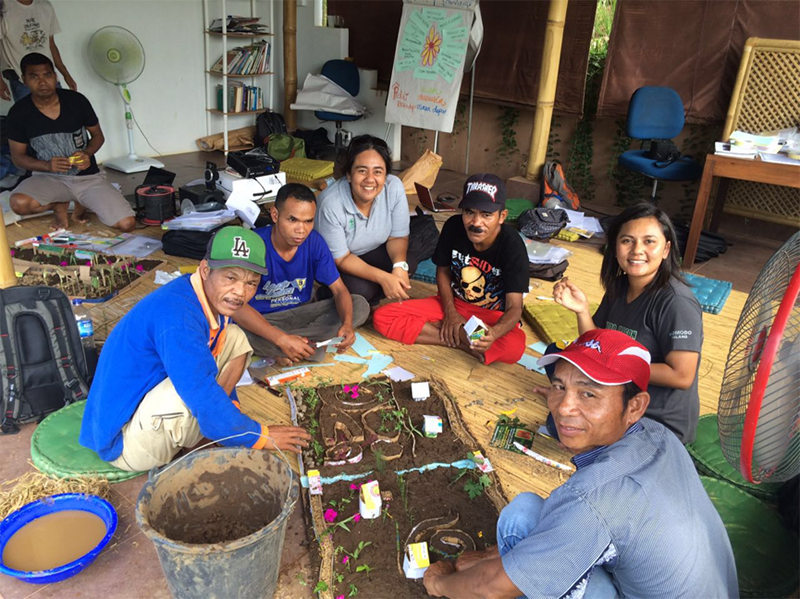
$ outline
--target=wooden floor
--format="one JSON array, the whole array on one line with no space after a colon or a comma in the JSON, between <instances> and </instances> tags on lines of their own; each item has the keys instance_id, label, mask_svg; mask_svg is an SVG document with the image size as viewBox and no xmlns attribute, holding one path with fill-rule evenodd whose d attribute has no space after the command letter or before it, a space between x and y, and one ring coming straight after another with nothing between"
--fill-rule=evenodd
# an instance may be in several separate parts
<instances>
[{"instance_id":1,"label":"wooden floor","mask_svg":"<svg viewBox=\"0 0 800 599\"><path fill-rule=\"evenodd\" d=\"M535 428L542 424L547 412L544 400L532 393L532 387L546 385L546 378L519 365L496 364L486 367L458 350L420 346L405 346L382 338L368 324L361 331L378 350L394 357L394 363L422 377L436 376L444 380L460 406L465 422L483 447L488 448L493 423L499 413L517 410L512 414ZM722 377L731 337L746 297L742 292L733 291L721 313L717 315L704 314L705 339L700 370L699 388L702 414L716 411ZM487 449L488 455L498 473L508 499L523 491L533 491L546 496L567 477L561 472L525 457L500 450ZM598 280L601 258L598 248L566 243L561 243L574 252L567 273L587 294L591 301L599 301L603 294ZM108 302L91 307L98 340L105 339L119 319L145 295L157 287L148 279L130 291L122 293ZM252 416L268 423L289 423L289 405L257 386L240 387L239 394L244 410ZM340 382L358 381L365 366L338 362L334 367L312 369L313 381ZM9 242L46 233L51 217L44 216L7 227ZM158 251L153 257L168 261L166 270L173 271L182 265L197 264L193 260L171 257ZM532 285L540 285L526 298L526 302L537 302L536 295L551 295L552 283L532 279ZM555 447L542 444L538 448L542 454L568 464L569 456ZM435 286L413 281L412 297L425 297L435 293ZM93 218L89 225L71 227L74 232L112 232ZM162 231L153 227L136 231L137 234L159 237ZM524 324L529 344L538 340L529 326ZM436 215L440 225L446 217Z\"/></svg>"}]
</instances>

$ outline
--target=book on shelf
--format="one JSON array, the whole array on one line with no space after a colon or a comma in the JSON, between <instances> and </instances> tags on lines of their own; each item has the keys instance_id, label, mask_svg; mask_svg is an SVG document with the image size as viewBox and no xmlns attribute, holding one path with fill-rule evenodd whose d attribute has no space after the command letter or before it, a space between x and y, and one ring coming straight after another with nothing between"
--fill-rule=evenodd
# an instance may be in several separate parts
<instances>
[{"instance_id":1,"label":"book on shelf","mask_svg":"<svg viewBox=\"0 0 800 599\"><path fill-rule=\"evenodd\" d=\"M251 34L261 34L268 33L269 29L267 25L260 23L259 17L246 17L229 15L227 18L226 28L226 32L234 34L238 33ZM209 26L209 31L216 32L222 32L223 19L214 19Z\"/></svg>"},{"instance_id":2,"label":"book on shelf","mask_svg":"<svg viewBox=\"0 0 800 599\"><path fill-rule=\"evenodd\" d=\"M265 73L269 71L270 64L271 44L265 40L253 44L250 46L233 48L227 52L227 73L231 75L249 75ZM223 73L223 57L220 57L216 63L210 68L211 72Z\"/></svg>"},{"instance_id":3,"label":"book on shelf","mask_svg":"<svg viewBox=\"0 0 800 599\"><path fill-rule=\"evenodd\" d=\"M235 81L229 83L227 89L227 112L230 113L263 110L264 106L263 93L262 88L255 86L248 86L241 82ZM223 87L221 84L216 87L217 95L217 109L223 112Z\"/></svg>"}]
</instances>

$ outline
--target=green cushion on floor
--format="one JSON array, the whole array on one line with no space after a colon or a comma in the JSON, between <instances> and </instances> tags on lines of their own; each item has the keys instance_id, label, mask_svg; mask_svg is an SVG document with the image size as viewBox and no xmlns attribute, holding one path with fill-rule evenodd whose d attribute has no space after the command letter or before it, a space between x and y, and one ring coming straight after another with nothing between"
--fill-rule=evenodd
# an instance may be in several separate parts
<instances>
[{"instance_id":1,"label":"green cushion on floor","mask_svg":"<svg viewBox=\"0 0 800 599\"><path fill-rule=\"evenodd\" d=\"M800 579L797 566L800 555L797 537L782 525L778 513L756 498L733 485L715 478L700 476L704 487L725 525L735 557L740 594L742 598L766 598L785 597L796 590Z\"/></svg>"},{"instance_id":2,"label":"green cushion on floor","mask_svg":"<svg viewBox=\"0 0 800 599\"><path fill-rule=\"evenodd\" d=\"M118 469L100 458L96 452L80 445L78 440L86 401L81 401L65 407L47 416L38 426L34 432L31 441L31 455L34 465L44 473L59 477L101 476L112 482L118 482L139 476L141 472L131 472Z\"/></svg>"},{"instance_id":3,"label":"green cushion on floor","mask_svg":"<svg viewBox=\"0 0 800 599\"><path fill-rule=\"evenodd\" d=\"M508 214L506 218L506 222L516 222L521 214L526 210L534 208L534 204L530 200L523 198L508 198L506 201L506 209L508 210Z\"/></svg>"},{"instance_id":4,"label":"green cushion on floor","mask_svg":"<svg viewBox=\"0 0 800 599\"><path fill-rule=\"evenodd\" d=\"M761 499L776 504L776 494L781 485L774 483L753 484L746 481L740 473L730 465L724 456L720 444L717 419L717 414L710 414L700 417L695 441L686 447L694 462L699 473L726 481Z\"/></svg>"}]
</instances>

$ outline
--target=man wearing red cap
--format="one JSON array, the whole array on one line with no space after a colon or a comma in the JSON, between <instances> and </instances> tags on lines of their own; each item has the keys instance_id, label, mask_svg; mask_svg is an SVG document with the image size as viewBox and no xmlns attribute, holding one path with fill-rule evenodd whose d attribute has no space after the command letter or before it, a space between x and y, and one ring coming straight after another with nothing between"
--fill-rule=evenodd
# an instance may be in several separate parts
<instances>
[{"instance_id":1,"label":"man wearing red cap","mask_svg":"<svg viewBox=\"0 0 800 599\"><path fill-rule=\"evenodd\" d=\"M519 326L523 293L527 292L529 283L527 251L520 236L513 228L503 224L507 215L505 188L501 179L494 174L475 174L466 181L462 200L459 205L463 214L450 218L444 225L433 258L436 267L437 296L385 305L373 313L373 327L386 337L408 344L422 344L458 347L488 365L495 361L514 363L521 358L525 348L525 335ZM469 337L463 326L473 317L480 320L479 333Z\"/></svg>"},{"instance_id":2,"label":"man wearing red cap","mask_svg":"<svg viewBox=\"0 0 800 599\"><path fill-rule=\"evenodd\" d=\"M576 473L545 500L532 493L521 493L501 512L497 526L497 545L487 551L466 553L454 563L445 560L434 563L425 573L424 582L429 595L451 597L549 597L592 598L598 597L703 598L739 597L733 553L723 523L707 495L689 456L678 439L664 426L643 416L649 402L649 351L619 331L595 329L585 333L563 351L540 358L539 365L556 364L551 388L544 393L562 443L573 455Z\"/></svg>"}]
</instances>

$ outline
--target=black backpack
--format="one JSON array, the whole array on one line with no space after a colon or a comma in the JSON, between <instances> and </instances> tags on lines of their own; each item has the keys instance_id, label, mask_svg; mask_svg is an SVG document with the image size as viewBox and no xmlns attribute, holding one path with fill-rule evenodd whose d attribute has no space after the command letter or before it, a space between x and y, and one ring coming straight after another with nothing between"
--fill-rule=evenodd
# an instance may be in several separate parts
<instances>
[{"instance_id":1,"label":"black backpack","mask_svg":"<svg viewBox=\"0 0 800 599\"><path fill-rule=\"evenodd\" d=\"M48 287L18 287L0 289L0 383L2 393L2 414L0 429L5 434L19 432L18 424L40 420L46 415L75 401L87 399L90 380L90 373L69 299L60 289Z\"/></svg>"},{"instance_id":2,"label":"black backpack","mask_svg":"<svg viewBox=\"0 0 800 599\"><path fill-rule=\"evenodd\" d=\"M266 148L268 145L270 135L281 133L288 133L284 117L279 113L270 111L266 111L258 115L256 122L256 131L253 143L256 148L262 147Z\"/></svg>"}]
</instances>

